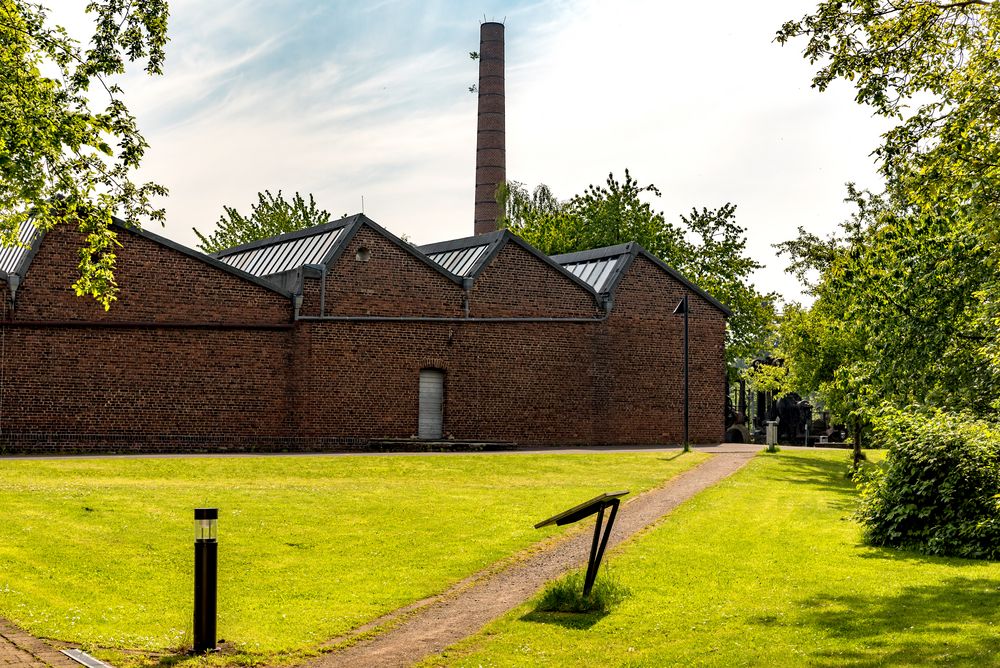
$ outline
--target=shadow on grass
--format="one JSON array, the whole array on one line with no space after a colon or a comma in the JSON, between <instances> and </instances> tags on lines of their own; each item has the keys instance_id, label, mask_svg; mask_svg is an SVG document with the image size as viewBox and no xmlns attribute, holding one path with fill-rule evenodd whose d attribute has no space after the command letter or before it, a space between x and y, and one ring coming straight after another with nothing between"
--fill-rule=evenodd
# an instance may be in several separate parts
<instances>
[{"instance_id":1,"label":"shadow on grass","mask_svg":"<svg viewBox=\"0 0 1000 668\"><path fill-rule=\"evenodd\" d=\"M953 577L934 585L911 586L894 596L863 595L819 596L801 602L802 611L795 623L815 627L831 637L847 641L841 651L817 652L810 663L822 666L926 665L931 664L966 665L997 665L1000 654L1000 636L993 631L1000 622L1000 582L994 579ZM979 629L967 627L979 624Z\"/></svg>"},{"instance_id":2,"label":"shadow on grass","mask_svg":"<svg viewBox=\"0 0 1000 668\"><path fill-rule=\"evenodd\" d=\"M672 461L677 459L684 454L681 450L675 454L669 457L658 457L657 459L661 461Z\"/></svg>"},{"instance_id":3,"label":"shadow on grass","mask_svg":"<svg viewBox=\"0 0 1000 668\"><path fill-rule=\"evenodd\" d=\"M520 617L520 621L557 625L567 629L576 630L587 630L610 613L606 612L573 613L565 612L550 612L534 610Z\"/></svg>"},{"instance_id":4,"label":"shadow on grass","mask_svg":"<svg viewBox=\"0 0 1000 668\"><path fill-rule=\"evenodd\" d=\"M882 560L888 562L916 564L933 564L959 570L970 567L981 567L985 562L980 560L930 555L924 554L915 550L903 548L881 547L870 546L866 545L864 551L857 553L859 558L870 560ZM894 568L889 563L886 568Z\"/></svg>"},{"instance_id":5,"label":"shadow on grass","mask_svg":"<svg viewBox=\"0 0 1000 668\"><path fill-rule=\"evenodd\" d=\"M806 454L800 454L793 452L784 452L779 455L780 466L771 474L762 473L761 476L768 481L786 484L806 485L817 491L833 493L835 500L832 506L840 509L852 509L856 506L858 497L856 484L847 477L850 461L848 457L832 459L822 459Z\"/></svg>"}]
</instances>

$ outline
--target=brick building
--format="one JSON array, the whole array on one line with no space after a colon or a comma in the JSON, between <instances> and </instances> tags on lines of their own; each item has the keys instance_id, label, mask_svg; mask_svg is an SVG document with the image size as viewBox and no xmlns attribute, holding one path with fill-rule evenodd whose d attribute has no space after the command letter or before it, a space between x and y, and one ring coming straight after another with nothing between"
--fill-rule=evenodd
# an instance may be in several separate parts
<instances>
[{"instance_id":1,"label":"brick building","mask_svg":"<svg viewBox=\"0 0 1000 668\"><path fill-rule=\"evenodd\" d=\"M110 311L72 292L81 237L64 225L44 235L23 232L30 249L0 249L0 279L5 285L0 352L0 452L171 450L309 450L357 447L374 440L422 438L568 445L674 443L682 439L682 320L672 312L685 293L690 298L691 436L694 442L718 442L723 435L725 307L634 243L549 258L506 230L417 248L405 243L361 214L328 224L227 250L212 258L148 232L120 227L117 278L122 290Z\"/></svg>"}]
</instances>

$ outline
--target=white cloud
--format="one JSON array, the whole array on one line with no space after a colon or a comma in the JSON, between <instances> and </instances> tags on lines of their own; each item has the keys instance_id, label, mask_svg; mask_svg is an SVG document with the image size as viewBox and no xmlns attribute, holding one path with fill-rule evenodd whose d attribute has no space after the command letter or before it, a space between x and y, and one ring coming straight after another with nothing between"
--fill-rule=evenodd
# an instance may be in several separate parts
<instances>
[{"instance_id":1,"label":"white cloud","mask_svg":"<svg viewBox=\"0 0 1000 668\"><path fill-rule=\"evenodd\" d=\"M617 2L536 2L513 7L486 7L488 19L507 17L507 176L533 185L544 181L565 198L628 167L640 181L656 183L665 194L657 203L671 218L692 208L735 202L754 255L769 266L757 276L760 288L799 296L770 245L793 236L798 224L824 234L846 216L843 182L878 183L869 154L884 126L854 104L850 88L841 85L822 95L809 89L812 68L801 59L797 45L781 48L771 42L782 21L809 11L812 1L683 3L624 0ZM221 11L187 0L172 3L174 33L165 78L147 81L129 78L128 91L152 145L143 174L171 187L166 235L185 243L195 242L189 227L210 228L225 204L246 208L262 188L309 191L334 214L359 211L364 195L367 214L394 231L422 242L472 234L476 99L464 89L476 81L476 67L465 55L478 47L477 12L461 3L382 2L353 7L243 2Z\"/></svg>"}]
</instances>

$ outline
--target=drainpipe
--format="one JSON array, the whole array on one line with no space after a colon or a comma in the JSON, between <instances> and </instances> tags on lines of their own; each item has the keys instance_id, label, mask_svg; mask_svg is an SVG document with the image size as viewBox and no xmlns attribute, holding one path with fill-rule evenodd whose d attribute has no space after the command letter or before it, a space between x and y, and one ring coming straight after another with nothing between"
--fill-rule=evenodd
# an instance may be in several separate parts
<instances>
[{"instance_id":1,"label":"drainpipe","mask_svg":"<svg viewBox=\"0 0 1000 668\"><path fill-rule=\"evenodd\" d=\"M465 292L463 299L464 318L470 318L470 314L471 289L473 284L473 279L469 278L463 278L463 288Z\"/></svg>"},{"instance_id":2,"label":"drainpipe","mask_svg":"<svg viewBox=\"0 0 1000 668\"><path fill-rule=\"evenodd\" d=\"M308 264L303 266L303 270L308 269L320 272L320 317L325 316L326 287L327 277L327 266L324 264ZM298 319L298 314L295 318ZM303 286L304 284L304 277L303 279Z\"/></svg>"}]
</instances>

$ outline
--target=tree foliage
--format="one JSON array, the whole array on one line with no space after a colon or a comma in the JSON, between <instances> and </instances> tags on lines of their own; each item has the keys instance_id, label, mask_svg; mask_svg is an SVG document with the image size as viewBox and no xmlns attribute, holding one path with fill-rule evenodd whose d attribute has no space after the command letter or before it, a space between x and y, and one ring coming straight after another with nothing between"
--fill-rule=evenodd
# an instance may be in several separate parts
<instances>
[{"instance_id":1,"label":"tree foliage","mask_svg":"<svg viewBox=\"0 0 1000 668\"><path fill-rule=\"evenodd\" d=\"M244 216L233 207L224 206L225 213L220 217L215 231L206 236L194 228L199 240L199 247L206 253L213 253L238 245L291 232L331 221L331 214L317 206L312 194L309 194L307 202L297 191L290 202L285 199L279 189L277 196L267 190L258 194L258 203L251 205L250 216Z\"/></svg>"},{"instance_id":2,"label":"tree foliage","mask_svg":"<svg viewBox=\"0 0 1000 668\"><path fill-rule=\"evenodd\" d=\"M876 114L899 120L875 152L887 182L911 207L952 213L959 202L966 213L983 221L995 221L1000 210L1000 115L996 103L1000 83L1000 4L985 0L950 2L943 0L830 0L820 3L816 11L799 20L786 23L776 35L779 42L805 37L805 57L821 66L812 81L821 91L838 78L854 82L857 102L869 105Z\"/></svg>"},{"instance_id":3,"label":"tree foliage","mask_svg":"<svg viewBox=\"0 0 1000 668\"><path fill-rule=\"evenodd\" d=\"M1000 441L1000 429L965 414L935 410L883 410L873 418L875 444L890 450L885 469L874 469L863 483L860 516L865 526L868 542L877 545L912 548L928 554L991 559L1000 559Z\"/></svg>"},{"instance_id":4,"label":"tree foliage","mask_svg":"<svg viewBox=\"0 0 1000 668\"><path fill-rule=\"evenodd\" d=\"M812 14L782 26L777 40L806 39L805 57L820 65L812 84L822 90L838 78L854 82L857 101L897 121L875 153L885 180L885 191L876 195L849 187L848 196L858 211L835 236L825 240L800 229L798 238L779 245L779 251L792 257L791 269L817 298L810 309L790 310L781 327L781 344L795 382L831 396L842 412L870 412L886 401L898 407L918 403L985 415L1000 408L1000 369L997 292L1000 287L997 221L1000 184L1000 6L990 2L933 2L929 0L855 0L821 3Z\"/></svg>"},{"instance_id":5,"label":"tree foliage","mask_svg":"<svg viewBox=\"0 0 1000 668\"><path fill-rule=\"evenodd\" d=\"M118 290L114 279L116 236L110 227L113 213L121 216L128 224L139 225L143 218L163 222L165 211L152 205L153 197L166 195L166 188L154 183L135 184L131 179L148 146L123 100L123 90L111 79L125 72L127 62L144 60L147 74L161 74L167 37L168 6L165 0L97 0L87 3L86 11L95 18L95 33L85 49L61 27L50 25L45 6L23 0L0 0L0 242L8 246L16 244L19 227L30 222L45 231L60 223L74 224L86 236L78 264L80 276L73 286L78 295L91 295L108 309Z\"/></svg>"},{"instance_id":6,"label":"tree foliage","mask_svg":"<svg viewBox=\"0 0 1000 668\"><path fill-rule=\"evenodd\" d=\"M752 285L751 274L762 266L746 254L745 230L735 222L736 205L728 203L716 209L693 209L676 225L667 221L662 213L654 210L644 197L660 197L660 191L653 184L641 186L626 169L624 181L620 182L610 173L604 185L590 185L580 194L567 201L559 201L547 186L540 185L530 192L521 184L514 182L502 185L498 192L501 213L500 226L508 228L547 254L566 253L635 241L731 308L733 312L727 327L727 357L729 361L752 359L770 347L777 298L775 294L760 294Z\"/></svg>"}]
</instances>

